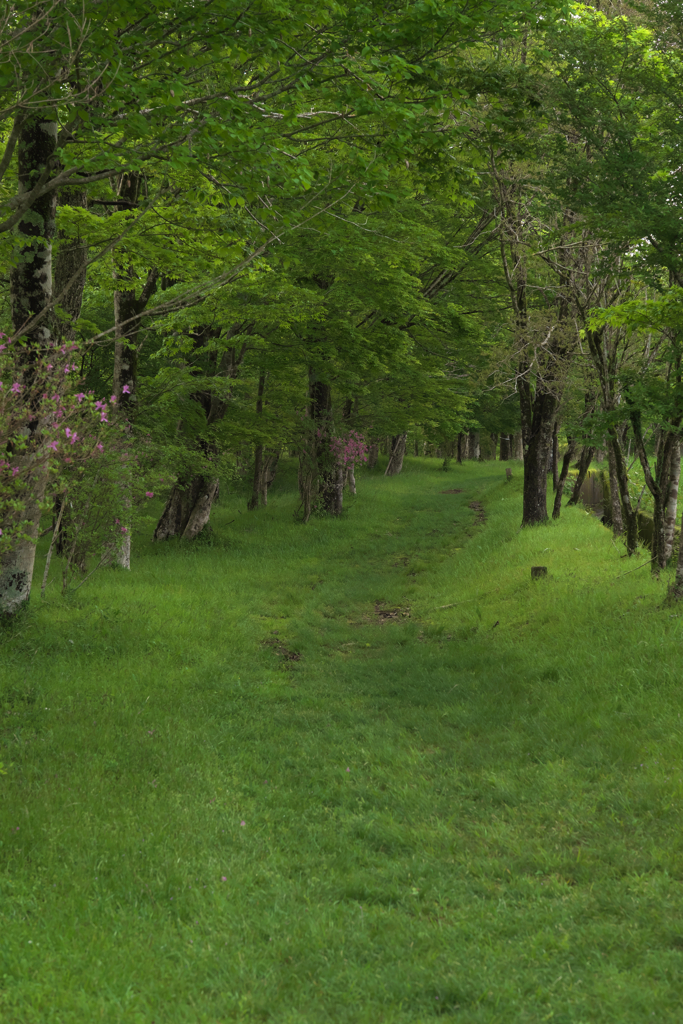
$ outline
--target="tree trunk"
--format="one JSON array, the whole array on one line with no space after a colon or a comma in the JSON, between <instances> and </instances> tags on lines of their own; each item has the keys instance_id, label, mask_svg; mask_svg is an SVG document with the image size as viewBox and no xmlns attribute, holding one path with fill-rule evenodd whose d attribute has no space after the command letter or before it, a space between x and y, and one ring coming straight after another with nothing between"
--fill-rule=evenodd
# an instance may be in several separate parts
<instances>
[{"instance_id":1,"label":"tree trunk","mask_svg":"<svg viewBox=\"0 0 683 1024\"><path fill-rule=\"evenodd\" d=\"M553 418L555 413L556 401L555 396L539 387L532 403L528 403L530 415L525 415L525 408L522 412L523 425L526 419L524 454L523 513L522 526L535 525L547 521L547 477L548 455L551 443ZM520 387L520 403L523 403L522 391Z\"/></svg>"},{"instance_id":2,"label":"tree trunk","mask_svg":"<svg viewBox=\"0 0 683 1024\"><path fill-rule=\"evenodd\" d=\"M177 536L187 539L194 539L208 522L212 505L218 496L219 482L216 478L211 479L200 475L195 475L188 480L179 481L173 488L153 536L154 541L161 541Z\"/></svg>"},{"instance_id":3,"label":"tree trunk","mask_svg":"<svg viewBox=\"0 0 683 1024\"><path fill-rule=\"evenodd\" d=\"M52 300L52 240L55 234L56 194L51 192L36 200L17 226L16 232L21 244L16 263L10 273L10 297L11 317L15 335L27 339L22 354L22 375L25 395L31 394L36 364L58 338L55 316L49 312ZM17 497L21 505L12 518L16 521L4 525L6 532L8 526L20 527L24 537L15 541L0 557L0 614L13 615L29 600L40 524L41 505L47 488L49 459L41 444L41 424L35 420L29 424L26 448L13 461L24 481ZM43 174L54 168L57 137L57 122L45 120L39 114L28 117L20 129L17 160L19 197L31 191ZM40 323L31 323L42 314Z\"/></svg>"},{"instance_id":4,"label":"tree trunk","mask_svg":"<svg viewBox=\"0 0 683 1024\"><path fill-rule=\"evenodd\" d=\"M356 495L356 484L355 479L354 464L352 463L346 467L344 474L344 486L347 486L351 495Z\"/></svg>"},{"instance_id":5,"label":"tree trunk","mask_svg":"<svg viewBox=\"0 0 683 1024\"><path fill-rule=\"evenodd\" d=\"M379 451L379 444L376 442L372 442L368 448L368 456L367 467L371 470L375 468L377 464Z\"/></svg>"},{"instance_id":6,"label":"tree trunk","mask_svg":"<svg viewBox=\"0 0 683 1024\"><path fill-rule=\"evenodd\" d=\"M663 562L665 566L672 555L674 536L681 463L680 438L676 438L671 453L670 477L665 518L664 543L663 550Z\"/></svg>"},{"instance_id":7,"label":"tree trunk","mask_svg":"<svg viewBox=\"0 0 683 1024\"><path fill-rule=\"evenodd\" d=\"M608 439L607 454L609 469L610 503L611 509L612 529L615 535L622 535L624 528L619 491L619 487L614 450Z\"/></svg>"},{"instance_id":8,"label":"tree trunk","mask_svg":"<svg viewBox=\"0 0 683 1024\"><path fill-rule=\"evenodd\" d=\"M553 492L557 492L559 481L559 450L558 427L558 422L556 419L553 428L552 453Z\"/></svg>"},{"instance_id":9,"label":"tree trunk","mask_svg":"<svg viewBox=\"0 0 683 1024\"><path fill-rule=\"evenodd\" d=\"M658 452L655 470L655 483L653 524L652 567L654 572L666 567L667 529L667 517L669 502L671 498L671 489L674 455L678 455L678 464L677 475L680 476L680 457L678 432L662 431L658 446ZM674 510L671 525L671 540L673 540L673 530L677 500L678 483L676 485L674 499Z\"/></svg>"},{"instance_id":10,"label":"tree trunk","mask_svg":"<svg viewBox=\"0 0 683 1024\"><path fill-rule=\"evenodd\" d=\"M557 488L556 488L552 515L554 519L559 519L561 512L561 503L564 491L564 487L567 479L571 461L574 456L576 449L576 445L573 439L568 439L568 448L563 459L561 471L559 475Z\"/></svg>"},{"instance_id":11,"label":"tree trunk","mask_svg":"<svg viewBox=\"0 0 683 1024\"><path fill-rule=\"evenodd\" d=\"M514 434L512 446L513 450L512 458L519 461L522 461L524 457L523 442L523 436L521 432Z\"/></svg>"},{"instance_id":12,"label":"tree trunk","mask_svg":"<svg viewBox=\"0 0 683 1024\"><path fill-rule=\"evenodd\" d=\"M468 446L469 450L469 459L479 461L481 456L480 445L480 431L469 431L469 442Z\"/></svg>"},{"instance_id":13,"label":"tree trunk","mask_svg":"<svg viewBox=\"0 0 683 1024\"><path fill-rule=\"evenodd\" d=\"M247 504L247 510L252 511L258 509L263 486L263 454L264 448L263 444L255 445L255 453L252 494Z\"/></svg>"},{"instance_id":14,"label":"tree trunk","mask_svg":"<svg viewBox=\"0 0 683 1024\"><path fill-rule=\"evenodd\" d=\"M402 471L405 452L407 434L403 433L394 437L392 445L390 459L385 471L385 476L389 476L398 475Z\"/></svg>"},{"instance_id":15,"label":"tree trunk","mask_svg":"<svg viewBox=\"0 0 683 1024\"><path fill-rule=\"evenodd\" d=\"M511 457L511 440L509 435L500 434L500 446L499 461L509 461Z\"/></svg>"},{"instance_id":16,"label":"tree trunk","mask_svg":"<svg viewBox=\"0 0 683 1024\"><path fill-rule=\"evenodd\" d=\"M462 432L458 434L457 445L457 461L460 465L467 457L468 435Z\"/></svg>"},{"instance_id":17,"label":"tree trunk","mask_svg":"<svg viewBox=\"0 0 683 1024\"><path fill-rule=\"evenodd\" d=\"M631 556L636 552L638 544L638 530L637 511L633 509L631 502L630 495L627 464L624 456L623 448L616 428L610 428L609 439L614 456L616 473L621 501L622 519L626 535L627 554Z\"/></svg>"},{"instance_id":18,"label":"tree trunk","mask_svg":"<svg viewBox=\"0 0 683 1024\"><path fill-rule=\"evenodd\" d=\"M62 325L62 336L72 341L76 336L75 325L80 316L87 269L88 247L79 236L67 239L63 232L58 232L59 245L54 265L54 299L57 306L65 315L65 321ZM87 208L87 190L75 188L60 189L57 205L82 208Z\"/></svg>"},{"instance_id":19,"label":"tree trunk","mask_svg":"<svg viewBox=\"0 0 683 1024\"><path fill-rule=\"evenodd\" d=\"M571 497L567 503L568 506L578 504L580 497L580 492L592 460L595 451L594 447L588 446L584 446L581 453L577 477L574 486Z\"/></svg>"}]
</instances>

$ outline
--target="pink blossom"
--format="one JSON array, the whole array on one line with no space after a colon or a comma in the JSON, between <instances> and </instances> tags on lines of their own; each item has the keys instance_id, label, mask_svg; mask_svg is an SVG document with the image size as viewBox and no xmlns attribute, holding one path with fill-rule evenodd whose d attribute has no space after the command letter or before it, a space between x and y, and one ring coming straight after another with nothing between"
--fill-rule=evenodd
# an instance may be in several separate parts
<instances>
[{"instance_id":1,"label":"pink blossom","mask_svg":"<svg viewBox=\"0 0 683 1024\"><path fill-rule=\"evenodd\" d=\"M126 384L122 388L122 393L126 394L130 394L130 386Z\"/></svg>"},{"instance_id":2,"label":"pink blossom","mask_svg":"<svg viewBox=\"0 0 683 1024\"><path fill-rule=\"evenodd\" d=\"M79 405L86 396L85 393L80 393L76 394L75 397L78 401Z\"/></svg>"},{"instance_id":3,"label":"pink blossom","mask_svg":"<svg viewBox=\"0 0 683 1024\"><path fill-rule=\"evenodd\" d=\"M222 876L221 879L222 882L226 882L227 881L227 877L226 876ZM1 530L0 532L1 534Z\"/></svg>"},{"instance_id":4,"label":"pink blossom","mask_svg":"<svg viewBox=\"0 0 683 1024\"><path fill-rule=\"evenodd\" d=\"M246 826L246 822L244 820L240 822L240 826L242 827Z\"/></svg>"},{"instance_id":5,"label":"pink blossom","mask_svg":"<svg viewBox=\"0 0 683 1024\"><path fill-rule=\"evenodd\" d=\"M97 446L96 446L99 451L103 451L103 445L100 443L98 443Z\"/></svg>"},{"instance_id":6,"label":"pink blossom","mask_svg":"<svg viewBox=\"0 0 683 1024\"><path fill-rule=\"evenodd\" d=\"M128 528L124 526L121 526L121 533L127 533L127 530Z\"/></svg>"},{"instance_id":7,"label":"pink blossom","mask_svg":"<svg viewBox=\"0 0 683 1024\"><path fill-rule=\"evenodd\" d=\"M46 446L56 452L58 448L58 441L54 440Z\"/></svg>"},{"instance_id":8,"label":"pink blossom","mask_svg":"<svg viewBox=\"0 0 683 1024\"><path fill-rule=\"evenodd\" d=\"M112 394L110 398L110 402L115 403L116 403L117 399L116 395L114 394Z\"/></svg>"},{"instance_id":9,"label":"pink blossom","mask_svg":"<svg viewBox=\"0 0 683 1024\"><path fill-rule=\"evenodd\" d=\"M146 493L146 497L149 498L153 498L154 496L154 492L148 491L144 493Z\"/></svg>"},{"instance_id":10,"label":"pink blossom","mask_svg":"<svg viewBox=\"0 0 683 1024\"><path fill-rule=\"evenodd\" d=\"M20 383L18 382L14 382L10 390L14 393L19 394L22 388L22 387Z\"/></svg>"},{"instance_id":11,"label":"pink blossom","mask_svg":"<svg viewBox=\"0 0 683 1024\"><path fill-rule=\"evenodd\" d=\"M70 372L70 369L68 365L66 365L64 369L64 373L67 374Z\"/></svg>"},{"instance_id":12,"label":"pink blossom","mask_svg":"<svg viewBox=\"0 0 683 1024\"><path fill-rule=\"evenodd\" d=\"M20 472L19 467L13 467L12 470L12 477L14 478Z\"/></svg>"},{"instance_id":13,"label":"pink blossom","mask_svg":"<svg viewBox=\"0 0 683 1024\"><path fill-rule=\"evenodd\" d=\"M47 364L47 368L48 370L52 370L53 368L53 364Z\"/></svg>"},{"instance_id":14,"label":"pink blossom","mask_svg":"<svg viewBox=\"0 0 683 1024\"><path fill-rule=\"evenodd\" d=\"M106 416L104 411L101 412L100 421L103 423L107 423L109 422L107 417Z\"/></svg>"}]
</instances>

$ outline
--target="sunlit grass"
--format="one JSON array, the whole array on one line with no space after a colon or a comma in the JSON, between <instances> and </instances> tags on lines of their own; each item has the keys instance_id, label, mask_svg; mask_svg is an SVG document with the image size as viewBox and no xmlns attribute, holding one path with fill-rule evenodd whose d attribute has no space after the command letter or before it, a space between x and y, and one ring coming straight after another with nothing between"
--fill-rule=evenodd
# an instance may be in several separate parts
<instances>
[{"instance_id":1,"label":"sunlit grass","mask_svg":"<svg viewBox=\"0 0 683 1024\"><path fill-rule=\"evenodd\" d=\"M455 467L445 475L436 460L411 460L399 478L360 474L358 495L341 520L295 524L295 475L291 465L276 482L267 511L247 514L243 495L229 495L216 512L212 542L191 546L138 544L133 572L102 571L70 598L52 592L0 638L0 691L4 714L0 758L9 770L0 780L0 1020L20 1024L90 1022L420 1022L445 1014L469 1022L679 1021L683 1007L681 662L683 627L678 610L662 606L666 585L629 561L597 520L576 507L548 526L521 532L521 466L507 485L500 464ZM531 565L547 565L548 579L531 582ZM472 500L483 501L487 520L477 525Z\"/></svg>"}]
</instances>

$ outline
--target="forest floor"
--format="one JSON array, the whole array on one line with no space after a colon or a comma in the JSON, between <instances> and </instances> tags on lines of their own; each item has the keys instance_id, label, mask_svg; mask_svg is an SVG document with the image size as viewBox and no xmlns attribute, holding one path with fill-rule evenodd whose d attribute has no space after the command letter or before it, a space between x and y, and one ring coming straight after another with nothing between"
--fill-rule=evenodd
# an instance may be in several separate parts
<instances>
[{"instance_id":1,"label":"forest floor","mask_svg":"<svg viewBox=\"0 0 683 1024\"><path fill-rule=\"evenodd\" d=\"M607 529L580 508L564 510L560 522L521 532L521 466L507 485L501 464L468 465L443 473L437 460L410 459L397 479L362 471L342 519L295 523L295 467L288 465L275 482L267 510L246 514L244 494L230 493L216 510L211 541L192 545L137 543L132 573L103 569L71 596L60 597L56 582L15 625L0 630L0 795L0 1020L5 1024L214 1024L235 1021L293 1024L405 1024L451 1017L466 1024L681 1022L683 1012L683 618L664 602L667 584L627 560ZM548 578L531 582L532 565L548 565Z\"/></svg>"}]
</instances>

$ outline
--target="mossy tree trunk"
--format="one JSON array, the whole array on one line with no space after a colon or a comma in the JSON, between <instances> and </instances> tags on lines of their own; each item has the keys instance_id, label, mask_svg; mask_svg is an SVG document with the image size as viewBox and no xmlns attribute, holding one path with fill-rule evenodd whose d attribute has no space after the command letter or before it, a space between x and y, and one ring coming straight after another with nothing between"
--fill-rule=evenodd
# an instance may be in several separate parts
<instances>
[{"instance_id":1,"label":"mossy tree trunk","mask_svg":"<svg viewBox=\"0 0 683 1024\"><path fill-rule=\"evenodd\" d=\"M58 326L52 311L53 284L52 275L52 245L56 223L56 193L52 191L37 199L19 222L16 229L19 244L18 259L10 274L11 317L15 336L26 338L21 369L23 393L29 396L33 390L36 365L58 338ZM41 423L36 419L29 422L27 443L23 451L15 456L25 482L23 492L19 496L21 508L15 513L15 527L21 526L21 537L0 556L0 613L14 615L29 599L34 568L41 509L48 482L48 456L41 443ZM57 122L37 113L28 117L21 125L17 146L18 194L19 199L56 170Z\"/></svg>"}]
</instances>

